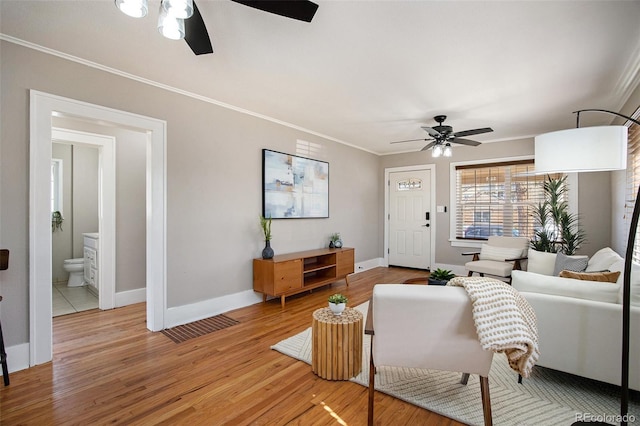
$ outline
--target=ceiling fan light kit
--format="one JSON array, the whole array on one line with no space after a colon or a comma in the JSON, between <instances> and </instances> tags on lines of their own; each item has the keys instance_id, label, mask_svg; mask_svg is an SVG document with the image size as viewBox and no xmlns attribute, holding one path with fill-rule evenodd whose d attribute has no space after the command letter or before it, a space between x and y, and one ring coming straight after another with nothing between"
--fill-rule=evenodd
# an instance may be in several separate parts
<instances>
[{"instance_id":1,"label":"ceiling fan light kit","mask_svg":"<svg viewBox=\"0 0 640 426\"><path fill-rule=\"evenodd\" d=\"M118 9L127 15L134 18L141 18L146 16L148 12L148 4L147 0L115 0L115 4Z\"/></svg>"},{"instance_id":2,"label":"ceiling fan light kit","mask_svg":"<svg viewBox=\"0 0 640 426\"><path fill-rule=\"evenodd\" d=\"M193 14L193 0L162 0L162 7L166 12L168 14L180 19L185 19L190 18Z\"/></svg>"},{"instance_id":3,"label":"ceiling fan light kit","mask_svg":"<svg viewBox=\"0 0 640 426\"><path fill-rule=\"evenodd\" d=\"M174 15L170 13L161 5L160 8L160 13L158 21L158 31L165 37L174 40L179 40L185 38L185 28L184 19L178 18Z\"/></svg>"}]
</instances>

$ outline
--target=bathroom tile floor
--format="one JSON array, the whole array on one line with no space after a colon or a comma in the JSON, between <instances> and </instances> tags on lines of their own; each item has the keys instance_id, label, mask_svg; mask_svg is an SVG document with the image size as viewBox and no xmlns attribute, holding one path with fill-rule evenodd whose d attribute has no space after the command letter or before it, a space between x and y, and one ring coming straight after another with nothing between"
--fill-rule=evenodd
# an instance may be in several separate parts
<instances>
[{"instance_id":1,"label":"bathroom tile floor","mask_svg":"<svg viewBox=\"0 0 640 426\"><path fill-rule=\"evenodd\" d=\"M54 284L52 297L53 303L53 317L98 308L98 299L94 294L90 292L86 286L78 287L67 287L66 282Z\"/></svg>"}]
</instances>

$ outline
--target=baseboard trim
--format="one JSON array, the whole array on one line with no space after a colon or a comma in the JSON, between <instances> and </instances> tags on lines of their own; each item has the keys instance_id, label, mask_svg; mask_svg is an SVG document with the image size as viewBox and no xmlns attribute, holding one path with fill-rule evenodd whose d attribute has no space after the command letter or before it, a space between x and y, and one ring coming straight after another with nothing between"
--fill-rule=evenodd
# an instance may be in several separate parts
<instances>
[{"instance_id":1,"label":"baseboard trim","mask_svg":"<svg viewBox=\"0 0 640 426\"><path fill-rule=\"evenodd\" d=\"M262 301L262 296L252 290L248 290L187 305L176 307L168 308L165 317L165 328L169 328L185 324L207 318L232 310L258 303Z\"/></svg>"},{"instance_id":2,"label":"baseboard trim","mask_svg":"<svg viewBox=\"0 0 640 426\"><path fill-rule=\"evenodd\" d=\"M9 373L15 372L29 368L29 343L23 343L18 345L10 346L6 347L7 359L7 364Z\"/></svg>"},{"instance_id":3,"label":"baseboard trim","mask_svg":"<svg viewBox=\"0 0 640 426\"><path fill-rule=\"evenodd\" d=\"M384 258L376 258L368 260L361 262L355 264L355 273L364 272L364 271L378 267L389 267L386 263Z\"/></svg>"},{"instance_id":4,"label":"baseboard trim","mask_svg":"<svg viewBox=\"0 0 640 426\"><path fill-rule=\"evenodd\" d=\"M118 292L115 295L115 306L116 308L125 306L133 304L141 303L146 301L146 288L140 288L140 289Z\"/></svg>"}]
</instances>

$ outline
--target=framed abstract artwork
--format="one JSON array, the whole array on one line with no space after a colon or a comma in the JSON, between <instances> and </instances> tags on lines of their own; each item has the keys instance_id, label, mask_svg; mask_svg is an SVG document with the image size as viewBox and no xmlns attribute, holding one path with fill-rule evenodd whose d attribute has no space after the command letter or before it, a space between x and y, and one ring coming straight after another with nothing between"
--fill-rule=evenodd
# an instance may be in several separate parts
<instances>
[{"instance_id":1,"label":"framed abstract artwork","mask_svg":"<svg viewBox=\"0 0 640 426\"><path fill-rule=\"evenodd\" d=\"M275 219L302 218L329 218L329 163L275 151L263 149L263 216Z\"/></svg>"}]
</instances>

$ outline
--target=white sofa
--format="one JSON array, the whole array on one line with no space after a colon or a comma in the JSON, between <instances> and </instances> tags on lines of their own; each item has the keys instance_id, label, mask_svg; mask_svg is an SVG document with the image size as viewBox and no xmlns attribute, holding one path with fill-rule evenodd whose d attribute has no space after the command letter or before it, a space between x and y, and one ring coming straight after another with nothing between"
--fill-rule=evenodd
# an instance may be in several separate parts
<instances>
[{"instance_id":1,"label":"white sofa","mask_svg":"<svg viewBox=\"0 0 640 426\"><path fill-rule=\"evenodd\" d=\"M554 254L529 251L528 271L513 271L512 284L529 302L536 312L538 328L540 355L537 365L617 385L621 384L622 290L624 259L608 248L599 251L589 261L586 272L606 270L621 272L616 283L591 281L553 276ZM632 272L631 309L630 369L629 384L631 389L640 390L640 268L635 266Z\"/></svg>"}]
</instances>

